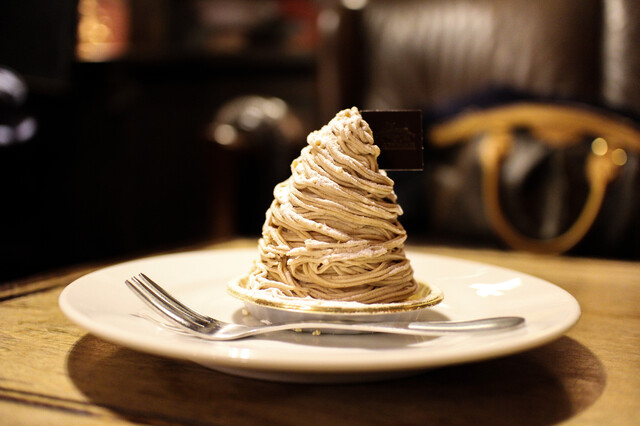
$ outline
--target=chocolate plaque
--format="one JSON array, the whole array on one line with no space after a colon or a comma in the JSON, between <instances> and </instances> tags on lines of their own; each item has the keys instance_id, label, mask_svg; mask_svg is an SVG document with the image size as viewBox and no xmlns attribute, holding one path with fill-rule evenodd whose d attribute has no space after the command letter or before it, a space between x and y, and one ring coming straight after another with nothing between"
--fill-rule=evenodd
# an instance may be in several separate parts
<instances>
[{"instance_id":1,"label":"chocolate plaque","mask_svg":"<svg viewBox=\"0 0 640 426\"><path fill-rule=\"evenodd\" d=\"M418 110L362 110L361 114L363 118L369 125L373 133L375 143L380 147L381 153L378 159L379 168L387 170L424 170L423 150L422 112Z\"/></svg>"}]
</instances>

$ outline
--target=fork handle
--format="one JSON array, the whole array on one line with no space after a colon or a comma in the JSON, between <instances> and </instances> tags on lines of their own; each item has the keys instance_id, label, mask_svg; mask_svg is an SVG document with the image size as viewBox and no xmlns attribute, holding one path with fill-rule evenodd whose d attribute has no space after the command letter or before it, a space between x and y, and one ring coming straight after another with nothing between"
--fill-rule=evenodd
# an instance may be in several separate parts
<instances>
[{"instance_id":1,"label":"fork handle","mask_svg":"<svg viewBox=\"0 0 640 426\"><path fill-rule=\"evenodd\" d=\"M402 322L351 323L345 322L302 322L251 327L241 326L236 327L232 325L229 329L216 332L216 338L222 340L226 338L230 340L279 331L290 330L300 331L307 330L330 333L334 331L343 331L411 335L433 336L451 334L502 330L514 328L524 324L524 318L518 317L495 317L475 320L452 321L416 322L407 323Z\"/></svg>"},{"instance_id":2,"label":"fork handle","mask_svg":"<svg viewBox=\"0 0 640 426\"><path fill-rule=\"evenodd\" d=\"M524 323L524 319L520 317L495 317L474 320L454 321L410 322L386 322L364 323L351 323L329 322L308 323L304 322L298 324L298 328L307 329L347 330L360 331L381 332L403 334L417 334L417 332L444 334L464 332L466 333L470 332L491 331L516 327ZM289 329L297 324L287 324Z\"/></svg>"}]
</instances>

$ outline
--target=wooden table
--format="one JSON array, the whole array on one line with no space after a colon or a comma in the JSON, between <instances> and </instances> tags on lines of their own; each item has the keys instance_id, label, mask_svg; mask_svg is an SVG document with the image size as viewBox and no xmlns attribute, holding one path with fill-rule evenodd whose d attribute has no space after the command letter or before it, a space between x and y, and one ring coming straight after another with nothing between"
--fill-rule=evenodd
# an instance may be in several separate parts
<instances>
[{"instance_id":1,"label":"wooden table","mask_svg":"<svg viewBox=\"0 0 640 426\"><path fill-rule=\"evenodd\" d=\"M161 358L114 345L90 335L67 320L58 308L57 299L64 286L98 266L79 267L46 277L28 280L0 294L3 299L0 303L0 424L102 424L106 423L191 424L546 424L552 423L630 425L640 424L640 263L436 247L413 247L422 251L491 263L535 275L561 286L577 298L583 310L581 321L567 335L545 346L523 353L488 361L433 370L412 377L374 383L327 385L273 383L230 376L191 363ZM232 246L251 244L255 242L235 241Z\"/></svg>"}]
</instances>

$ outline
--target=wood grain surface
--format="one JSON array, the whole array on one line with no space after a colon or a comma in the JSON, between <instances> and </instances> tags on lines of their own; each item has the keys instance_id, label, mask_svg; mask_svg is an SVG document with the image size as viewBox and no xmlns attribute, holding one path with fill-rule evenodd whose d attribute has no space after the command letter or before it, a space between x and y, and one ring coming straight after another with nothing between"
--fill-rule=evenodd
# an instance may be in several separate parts
<instances>
[{"instance_id":1,"label":"wood grain surface","mask_svg":"<svg viewBox=\"0 0 640 426\"><path fill-rule=\"evenodd\" d=\"M545 346L519 354L492 360L432 370L407 378L370 383L327 385L274 383L230 376L187 362L157 357L112 344L90 335L67 320L58 308L57 299L64 286L95 267L84 267L27 282L27 288L39 290L16 293L0 302L0 424L109 424L120 423L169 424L353 424L357 425L392 424L591 424L640 425L640 263L535 255L495 251L429 247L412 247L418 250L504 266L548 280L564 288L577 298L583 310L581 321L567 335ZM235 241L232 246L251 244L255 242Z\"/></svg>"}]
</instances>

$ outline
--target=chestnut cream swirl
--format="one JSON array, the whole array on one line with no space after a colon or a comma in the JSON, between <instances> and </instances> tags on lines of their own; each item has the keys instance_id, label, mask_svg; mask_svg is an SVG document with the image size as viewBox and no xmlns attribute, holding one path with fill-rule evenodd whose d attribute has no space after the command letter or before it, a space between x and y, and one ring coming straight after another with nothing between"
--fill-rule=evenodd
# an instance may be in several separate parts
<instances>
[{"instance_id":1,"label":"chestnut cream swirl","mask_svg":"<svg viewBox=\"0 0 640 426\"><path fill-rule=\"evenodd\" d=\"M394 183L383 170L378 170L377 159L381 150L375 145L370 127L362 118L356 107L341 112L320 130L310 133L299 157L291 163L292 176L274 188L274 200L267 212L259 245L259 259L249 276L248 287L285 296L369 303L387 303L403 301L415 293L417 286L411 266L404 253L405 231L397 217L403 213L393 189Z\"/></svg>"}]
</instances>

